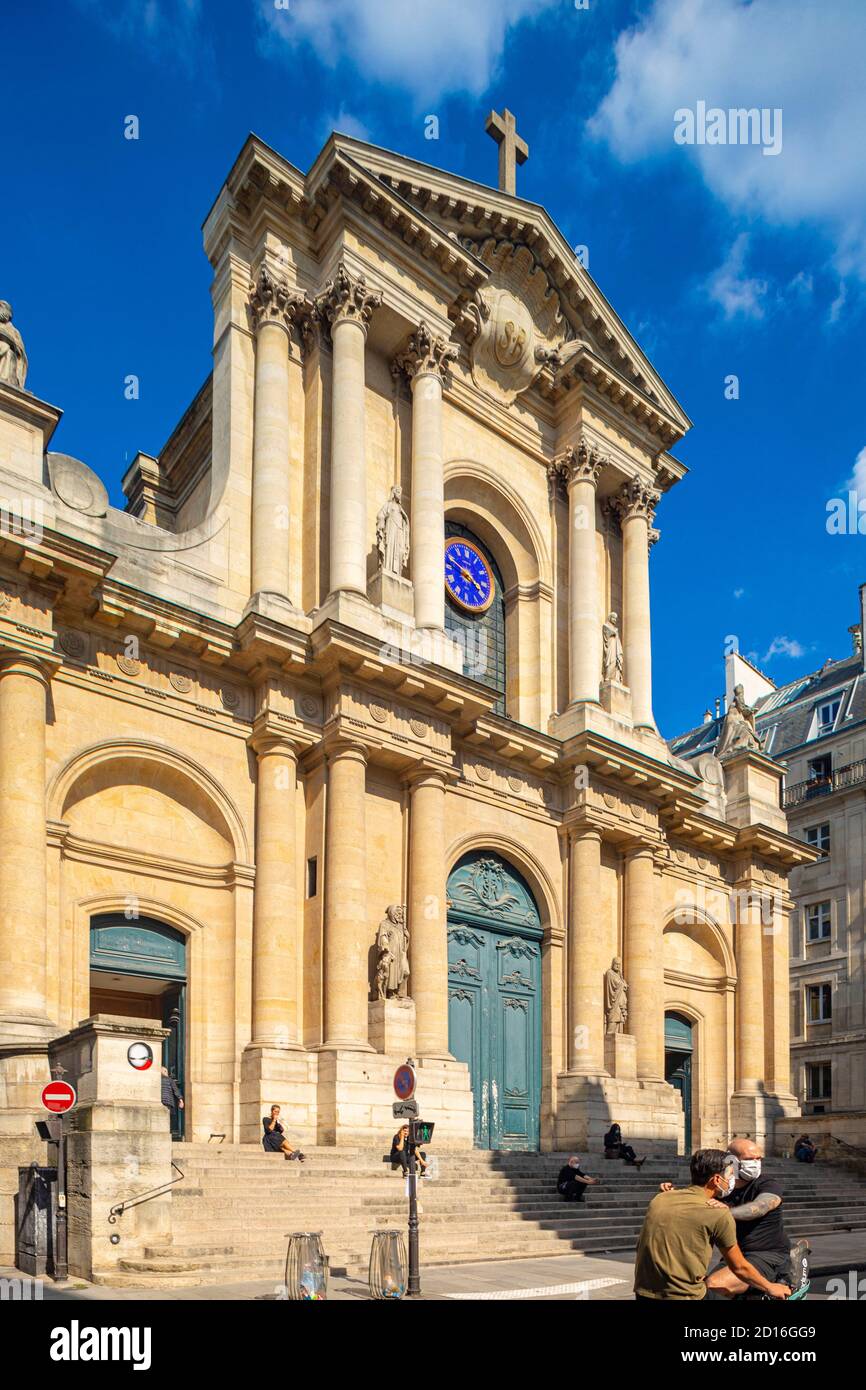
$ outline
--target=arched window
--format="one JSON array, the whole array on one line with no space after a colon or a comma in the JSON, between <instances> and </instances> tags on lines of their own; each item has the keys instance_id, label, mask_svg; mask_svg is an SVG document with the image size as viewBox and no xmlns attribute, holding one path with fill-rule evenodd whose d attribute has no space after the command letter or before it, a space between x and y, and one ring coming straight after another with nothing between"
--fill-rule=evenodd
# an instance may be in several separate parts
<instances>
[{"instance_id":1,"label":"arched window","mask_svg":"<svg viewBox=\"0 0 866 1390\"><path fill-rule=\"evenodd\" d=\"M486 546L466 527L459 523L447 521L445 528L446 539L459 536L473 544L481 553L489 566L494 582L494 598L484 613L474 614L460 607L446 591L445 630L460 646L463 653L463 674L496 691L497 698L493 708L495 713L505 714L506 666L504 589L501 574L497 565Z\"/></svg>"}]
</instances>

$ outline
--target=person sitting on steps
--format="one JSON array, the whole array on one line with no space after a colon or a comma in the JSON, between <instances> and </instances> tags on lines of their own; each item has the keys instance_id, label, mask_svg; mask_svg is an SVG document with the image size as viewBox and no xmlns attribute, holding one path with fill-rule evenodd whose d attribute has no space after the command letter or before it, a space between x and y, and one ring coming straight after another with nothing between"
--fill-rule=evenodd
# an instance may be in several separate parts
<instances>
[{"instance_id":1,"label":"person sitting on steps","mask_svg":"<svg viewBox=\"0 0 866 1390\"><path fill-rule=\"evenodd\" d=\"M272 1105L269 1116L263 1117L263 1148L269 1152L282 1152L287 1160L295 1159L301 1162L305 1162L305 1155L299 1150L293 1149L286 1138L283 1126L280 1122L280 1105Z\"/></svg>"},{"instance_id":2,"label":"person sitting on steps","mask_svg":"<svg viewBox=\"0 0 866 1390\"><path fill-rule=\"evenodd\" d=\"M631 1145L623 1141L620 1125L614 1121L603 1139L605 1158L621 1158L627 1165L635 1167L639 1170L647 1160L645 1155L642 1159L637 1159L635 1151Z\"/></svg>"},{"instance_id":3,"label":"person sitting on steps","mask_svg":"<svg viewBox=\"0 0 866 1390\"><path fill-rule=\"evenodd\" d=\"M401 1167L404 1173L408 1173L409 1169L408 1144L409 1134L409 1124L402 1126L392 1138L390 1155L392 1167L392 1171L396 1171L397 1167ZM417 1173L419 1177L424 1177L428 1166L426 1153L416 1146Z\"/></svg>"},{"instance_id":4,"label":"person sitting on steps","mask_svg":"<svg viewBox=\"0 0 866 1390\"><path fill-rule=\"evenodd\" d=\"M580 1158L576 1155L571 1155L566 1164L560 1171L557 1180L557 1190L565 1201L584 1201L586 1186L599 1184L600 1179L584 1174L580 1166Z\"/></svg>"}]
</instances>

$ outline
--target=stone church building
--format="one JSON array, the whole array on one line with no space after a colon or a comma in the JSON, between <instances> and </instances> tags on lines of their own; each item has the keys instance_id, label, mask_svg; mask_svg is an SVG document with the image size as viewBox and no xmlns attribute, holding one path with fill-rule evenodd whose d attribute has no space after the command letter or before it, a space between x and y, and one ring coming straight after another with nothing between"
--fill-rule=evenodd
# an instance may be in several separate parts
<instances>
[{"instance_id":1,"label":"stone church building","mask_svg":"<svg viewBox=\"0 0 866 1390\"><path fill-rule=\"evenodd\" d=\"M0 333L0 1071L4 1234L19 1165L45 1152L32 1133L41 1090L58 1058L79 1086L79 1103L128 1104L126 1073L107 1065L97 1095L87 1091L92 1059L114 1034L155 1038L187 1102L173 1116L175 1138L259 1142L264 1111L278 1102L292 1143L379 1144L391 1133L392 1071L409 1056L418 1060L418 1097L442 1147L598 1150L609 1122L658 1151L720 1143L736 1130L772 1139L773 1118L797 1112L789 1081L787 872L815 855L789 835L778 801L782 767L745 742L691 765L670 754L652 716L650 569L664 495L687 471L672 453L690 422L544 209L514 195L514 163L525 151L505 113L497 190L335 134L305 174L254 136L247 139L203 225L214 310L213 370L156 457L138 454L122 481L128 505L116 510L88 463L50 450L61 411L28 391L23 344L5 311Z\"/></svg>"}]
</instances>

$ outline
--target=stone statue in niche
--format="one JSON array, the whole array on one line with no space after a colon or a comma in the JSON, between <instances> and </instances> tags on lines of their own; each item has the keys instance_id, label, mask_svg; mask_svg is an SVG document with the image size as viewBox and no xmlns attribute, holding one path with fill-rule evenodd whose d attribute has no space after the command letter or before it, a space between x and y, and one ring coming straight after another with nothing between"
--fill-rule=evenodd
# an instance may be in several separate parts
<instances>
[{"instance_id":1,"label":"stone statue in niche","mask_svg":"<svg viewBox=\"0 0 866 1390\"><path fill-rule=\"evenodd\" d=\"M622 964L620 958L613 958L610 968L605 972L604 981L605 1005L605 1033L610 1034L624 1034L628 1015L627 1002L627 986L622 971Z\"/></svg>"},{"instance_id":2,"label":"stone statue in niche","mask_svg":"<svg viewBox=\"0 0 866 1390\"><path fill-rule=\"evenodd\" d=\"M602 673L604 682L623 683L624 667L622 643L618 626L618 614L611 612L602 627L603 645Z\"/></svg>"},{"instance_id":3,"label":"stone statue in niche","mask_svg":"<svg viewBox=\"0 0 866 1390\"><path fill-rule=\"evenodd\" d=\"M387 908L385 917L379 925L377 936L378 957L375 982L377 999L382 1000L389 998L407 999L408 995L409 964L408 959L409 934L406 922L406 908L402 905L392 905Z\"/></svg>"},{"instance_id":4,"label":"stone statue in niche","mask_svg":"<svg viewBox=\"0 0 866 1390\"><path fill-rule=\"evenodd\" d=\"M21 335L12 323L12 306L6 301L0 300L0 381L23 390L25 385L28 362Z\"/></svg>"},{"instance_id":5,"label":"stone statue in niche","mask_svg":"<svg viewBox=\"0 0 866 1390\"><path fill-rule=\"evenodd\" d=\"M406 512L402 506L402 488L394 485L391 489L388 499L378 513L376 528L377 545L380 559L380 568L383 573L401 577L409 557L409 520Z\"/></svg>"},{"instance_id":6,"label":"stone statue in niche","mask_svg":"<svg viewBox=\"0 0 866 1390\"><path fill-rule=\"evenodd\" d=\"M746 702L742 683L735 687L733 698L727 710L716 754L717 758L722 758L742 749L763 750L763 737L757 732L754 711Z\"/></svg>"}]
</instances>

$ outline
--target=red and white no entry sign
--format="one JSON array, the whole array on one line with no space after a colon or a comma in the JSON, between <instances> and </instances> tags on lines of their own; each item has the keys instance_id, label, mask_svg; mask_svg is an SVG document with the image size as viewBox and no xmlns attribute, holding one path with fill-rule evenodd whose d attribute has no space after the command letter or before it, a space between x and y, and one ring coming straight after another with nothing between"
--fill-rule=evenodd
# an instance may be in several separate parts
<instances>
[{"instance_id":1,"label":"red and white no entry sign","mask_svg":"<svg viewBox=\"0 0 866 1390\"><path fill-rule=\"evenodd\" d=\"M76 1091L70 1084L63 1081L54 1081L43 1088L41 1095L41 1100L44 1107L50 1112L57 1114L65 1113L75 1105L77 1098Z\"/></svg>"},{"instance_id":2,"label":"red and white no entry sign","mask_svg":"<svg viewBox=\"0 0 866 1390\"><path fill-rule=\"evenodd\" d=\"M127 1055L130 1065L136 1070L148 1070L153 1063L153 1052L148 1044L141 1042L130 1044Z\"/></svg>"}]
</instances>

